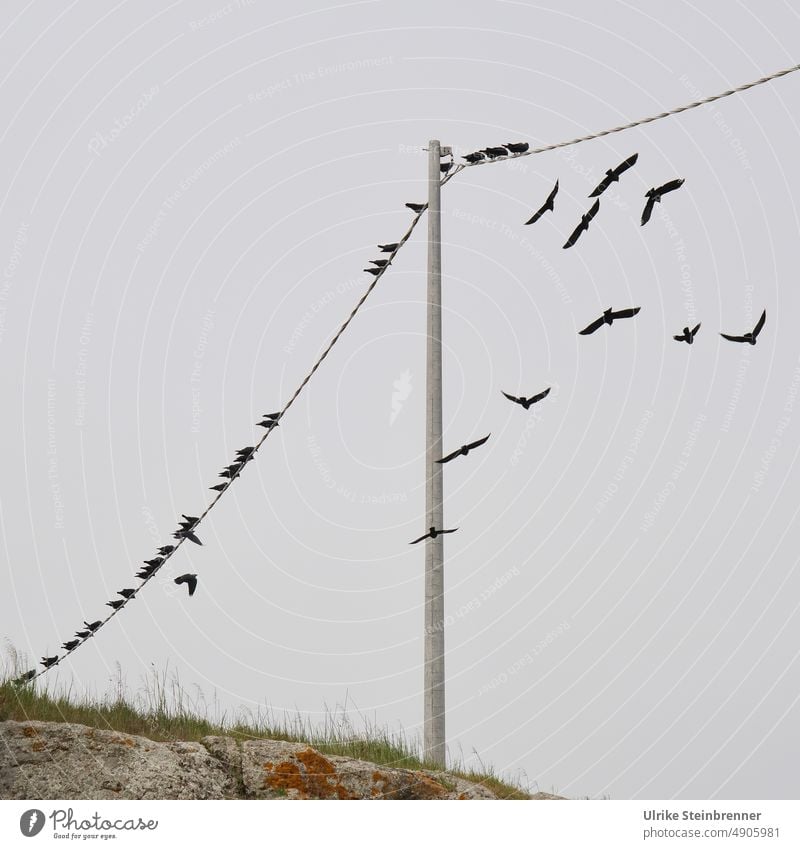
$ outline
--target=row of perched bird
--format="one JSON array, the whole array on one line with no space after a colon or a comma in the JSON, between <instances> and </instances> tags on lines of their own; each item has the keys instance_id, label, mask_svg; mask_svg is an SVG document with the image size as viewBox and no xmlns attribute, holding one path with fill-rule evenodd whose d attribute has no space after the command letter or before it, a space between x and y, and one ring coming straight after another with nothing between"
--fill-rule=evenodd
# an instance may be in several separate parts
<instances>
[{"instance_id":1,"label":"row of perched bird","mask_svg":"<svg viewBox=\"0 0 800 849\"><path fill-rule=\"evenodd\" d=\"M182 513L182 520L172 536L179 541L174 545L170 544L159 547L154 558L143 561L144 565L137 572L135 577L141 581L138 587L123 588L116 593L122 598L110 600L106 604L114 611L104 620L97 620L91 623L84 620L84 629L75 632L75 638L62 643L65 655L43 656L40 664L46 669L52 667L90 638L114 615L136 597L143 587L163 566L184 540L188 540L199 546L204 545L195 532L203 517L191 516ZM238 450L234 462L223 469L219 476L226 479L223 483L215 485L209 488L218 493L217 498L238 478L247 463L253 459L257 446L247 446ZM174 584L186 586L190 597L194 595L199 580L196 573L187 573L174 578ZM258 425L270 431L279 425L280 412L264 414ZM14 683L21 684L32 680L38 673L32 668L16 679Z\"/></svg>"}]
</instances>

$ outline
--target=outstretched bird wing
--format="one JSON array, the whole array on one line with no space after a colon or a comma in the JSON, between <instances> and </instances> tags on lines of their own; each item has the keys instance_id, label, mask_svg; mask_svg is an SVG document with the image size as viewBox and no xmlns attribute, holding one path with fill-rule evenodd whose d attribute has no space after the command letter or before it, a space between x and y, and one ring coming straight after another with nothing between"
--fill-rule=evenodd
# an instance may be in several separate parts
<instances>
[{"instance_id":1,"label":"outstretched bird wing","mask_svg":"<svg viewBox=\"0 0 800 849\"><path fill-rule=\"evenodd\" d=\"M762 329L765 323L766 315L766 311L764 310L755 327L752 334L754 339L758 336Z\"/></svg>"},{"instance_id":2,"label":"outstretched bird wing","mask_svg":"<svg viewBox=\"0 0 800 849\"><path fill-rule=\"evenodd\" d=\"M601 316L578 333L581 335L589 335L593 333L598 329L604 324L604 317Z\"/></svg>"},{"instance_id":3,"label":"outstretched bird wing","mask_svg":"<svg viewBox=\"0 0 800 849\"><path fill-rule=\"evenodd\" d=\"M589 197L597 197L603 193L608 187L611 183L613 179L613 173L607 173L601 181L589 195Z\"/></svg>"},{"instance_id":4,"label":"outstretched bird wing","mask_svg":"<svg viewBox=\"0 0 800 849\"><path fill-rule=\"evenodd\" d=\"M502 394L509 400L515 403L520 404L522 403L523 399L509 394L501 390Z\"/></svg>"},{"instance_id":5,"label":"outstretched bird wing","mask_svg":"<svg viewBox=\"0 0 800 849\"><path fill-rule=\"evenodd\" d=\"M738 336L730 335L723 333L719 333L722 337L730 341L743 343L748 341L746 337L742 336Z\"/></svg>"},{"instance_id":6,"label":"outstretched bird wing","mask_svg":"<svg viewBox=\"0 0 800 849\"><path fill-rule=\"evenodd\" d=\"M444 464L455 458L461 454L461 449L459 449L434 462L440 464Z\"/></svg>"},{"instance_id":7,"label":"outstretched bird wing","mask_svg":"<svg viewBox=\"0 0 800 849\"><path fill-rule=\"evenodd\" d=\"M588 223L582 219L575 229L571 234L563 246L563 249L567 249L575 244L582 233L588 229Z\"/></svg>"},{"instance_id":8,"label":"outstretched bird wing","mask_svg":"<svg viewBox=\"0 0 800 849\"><path fill-rule=\"evenodd\" d=\"M674 335L673 338L676 341L685 341L685 336L683 335Z\"/></svg>"},{"instance_id":9,"label":"outstretched bird wing","mask_svg":"<svg viewBox=\"0 0 800 849\"><path fill-rule=\"evenodd\" d=\"M488 435L474 442L468 444L467 447L470 451L471 450L478 447L486 443L491 435L492 434L488 434Z\"/></svg>"},{"instance_id":10,"label":"outstretched bird wing","mask_svg":"<svg viewBox=\"0 0 800 849\"><path fill-rule=\"evenodd\" d=\"M681 178L676 178L664 184L657 189L656 192L660 197L667 193L675 190L681 187L685 180Z\"/></svg>"},{"instance_id":11,"label":"outstretched bird wing","mask_svg":"<svg viewBox=\"0 0 800 849\"><path fill-rule=\"evenodd\" d=\"M612 319L630 318L638 314L641 308L637 307L635 308L628 308L616 311L612 311L611 316Z\"/></svg>"},{"instance_id":12,"label":"outstretched bird wing","mask_svg":"<svg viewBox=\"0 0 800 849\"><path fill-rule=\"evenodd\" d=\"M699 323L691 330L691 334L692 338L694 337L699 330L701 326L701 323Z\"/></svg>"},{"instance_id":13,"label":"outstretched bird wing","mask_svg":"<svg viewBox=\"0 0 800 849\"><path fill-rule=\"evenodd\" d=\"M554 186L544 204L540 208L525 224L528 225L535 223L545 212L554 208L554 201L559 189L559 181L557 180Z\"/></svg>"},{"instance_id":14,"label":"outstretched bird wing","mask_svg":"<svg viewBox=\"0 0 800 849\"><path fill-rule=\"evenodd\" d=\"M655 195L648 193L646 203L641 218L641 225L643 226L650 220L655 203Z\"/></svg>"},{"instance_id":15,"label":"outstretched bird wing","mask_svg":"<svg viewBox=\"0 0 800 849\"><path fill-rule=\"evenodd\" d=\"M620 164L615 170L615 172L618 177L633 166L637 162L638 158L638 153L634 153Z\"/></svg>"},{"instance_id":16,"label":"outstretched bird wing","mask_svg":"<svg viewBox=\"0 0 800 849\"><path fill-rule=\"evenodd\" d=\"M413 541L409 544L416 544L424 540L429 537L430 537L430 532L429 532L424 535Z\"/></svg>"},{"instance_id":17,"label":"outstretched bird wing","mask_svg":"<svg viewBox=\"0 0 800 849\"><path fill-rule=\"evenodd\" d=\"M437 533L441 534L447 534L456 532L459 529L457 528L453 529L450 529L442 530Z\"/></svg>"},{"instance_id":18,"label":"outstretched bird wing","mask_svg":"<svg viewBox=\"0 0 800 849\"><path fill-rule=\"evenodd\" d=\"M548 395L551 390L549 386L548 388L541 392L535 395L528 399L529 404L537 403L542 400Z\"/></svg>"}]
</instances>

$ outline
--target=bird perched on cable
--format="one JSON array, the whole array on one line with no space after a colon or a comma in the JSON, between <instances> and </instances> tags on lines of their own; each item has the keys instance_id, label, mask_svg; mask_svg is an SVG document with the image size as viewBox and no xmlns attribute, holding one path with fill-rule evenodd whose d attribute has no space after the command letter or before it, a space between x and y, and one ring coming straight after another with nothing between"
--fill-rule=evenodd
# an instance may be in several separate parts
<instances>
[{"instance_id":1,"label":"bird perched on cable","mask_svg":"<svg viewBox=\"0 0 800 849\"><path fill-rule=\"evenodd\" d=\"M187 528L176 531L172 536L177 539L185 538L189 540L198 545L202 546L203 544L198 537L194 534L192 530Z\"/></svg>"},{"instance_id":2,"label":"bird perched on cable","mask_svg":"<svg viewBox=\"0 0 800 849\"><path fill-rule=\"evenodd\" d=\"M24 673L20 676L18 678L14 679L12 683L16 685L20 685L26 683L31 680L36 676L36 670L32 669Z\"/></svg>"},{"instance_id":3,"label":"bird perched on cable","mask_svg":"<svg viewBox=\"0 0 800 849\"><path fill-rule=\"evenodd\" d=\"M80 643L80 639L75 639L66 642L62 644L62 648L66 650L66 651L70 651L77 647Z\"/></svg>"},{"instance_id":4,"label":"bird perched on cable","mask_svg":"<svg viewBox=\"0 0 800 849\"><path fill-rule=\"evenodd\" d=\"M253 456L255 452L255 446L247 446L237 450L236 455L238 460L244 462L248 462Z\"/></svg>"},{"instance_id":5,"label":"bird perched on cable","mask_svg":"<svg viewBox=\"0 0 800 849\"><path fill-rule=\"evenodd\" d=\"M126 601L125 599L121 599L117 600L112 600L107 602L106 604L111 607L115 610L118 610L125 605Z\"/></svg>"},{"instance_id":6,"label":"bird perched on cable","mask_svg":"<svg viewBox=\"0 0 800 849\"><path fill-rule=\"evenodd\" d=\"M559 181L557 180L553 188L545 202L532 216L529 220L525 222L525 225L530 225L536 223L545 212L554 210L554 201L559 189Z\"/></svg>"},{"instance_id":7,"label":"bird perched on cable","mask_svg":"<svg viewBox=\"0 0 800 849\"><path fill-rule=\"evenodd\" d=\"M136 595L136 590L132 588L126 588L117 592L118 595L122 596L126 599L130 599Z\"/></svg>"},{"instance_id":8,"label":"bird perched on cable","mask_svg":"<svg viewBox=\"0 0 800 849\"><path fill-rule=\"evenodd\" d=\"M188 573L174 579L174 583L178 585L187 584L189 596L193 596L197 585L197 575Z\"/></svg>"},{"instance_id":9,"label":"bird perched on cable","mask_svg":"<svg viewBox=\"0 0 800 849\"><path fill-rule=\"evenodd\" d=\"M135 576L141 580L145 580L149 578L157 571L158 567L156 566L149 566L141 569L137 572Z\"/></svg>"},{"instance_id":10,"label":"bird perched on cable","mask_svg":"<svg viewBox=\"0 0 800 849\"><path fill-rule=\"evenodd\" d=\"M503 147L488 147L482 150L482 152L491 157L501 157L508 156L509 152Z\"/></svg>"},{"instance_id":11,"label":"bird perched on cable","mask_svg":"<svg viewBox=\"0 0 800 849\"><path fill-rule=\"evenodd\" d=\"M699 322L694 328L684 327L681 335L674 335L673 338L675 341L688 343L689 345L693 344L694 338L701 326Z\"/></svg>"},{"instance_id":12,"label":"bird perched on cable","mask_svg":"<svg viewBox=\"0 0 800 849\"><path fill-rule=\"evenodd\" d=\"M84 620L84 624L89 631L93 633L103 624L101 620L94 621L93 623L89 623Z\"/></svg>"},{"instance_id":13,"label":"bird perched on cable","mask_svg":"<svg viewBox=\"0 0 800 849\"><path fill-rule=\"evenodd\" d=\"M462 157L463 159L471 164L474 164L483 160L486 158L484 153L480 151L475 151L467 154Z\"/></svg>"},{"instance_id":14,"label":"bird perched on cable","mask_svg":"<svg viewBox=\"0 0 800 849\"><path fill-rule=\"evenodd\" d=\"M539 393L527 398L525 396L517 397L501 391L504 396L511 401L520 405L526 410L527 410L534 404L544 399L549 393L551 389L549 386L548 388Z\"/></svg>"},{"instance_id":15,"label":"bird perched on cable","mask_svg":"<svg viewBox=\"0 0 800 849\"><path fill-rule=\"evenodd\" d=\"M418 214L422 212L426 208L427 204L411 203L407 203L404 205L414 212Z\"/></svg>"},{"instance_id":16,"label":"bird perched on cable","mask_svg":"<svg viewBox=\"0 0 800 849\"><path fill-rule=\"evenodd\" d=\"M748 343L755 346L757 338L765 324L766 316L766 311L764 310L755 327L752 332L748 332L741 336L730 335L723 333L719 334L729 341L744 343Z\"/></svg>"},{"instance_id":17,"label":"bird perched on cable","mask_svg":"<svg viewBox=\"0 0 800 849\"><path fill-rule=\"evenodd\" d=\"M445 174L452 168L454 163L451 161L443 163L440 163L440 172Z\"/></svg>"},{"instance_id":18,"label":"bird perched on cable","mask_svg":"<svg viewBox=\"0 0 800 849\"><path fill-rule=\"evenodd\" d=\"M463 445L462 447L448 455L434 462L441 464L449 462L459 456L466 456L469 452L469 451L486 443L491 434L474 442Z\"/></svg>"},{"instance_id":19,"label":"bird perched on cable","mask_svg":"<svg viewBox=\"0 0 800 849\"><path fill-rule=\"evenodd\" d=\"M600 203L598 198L586 214L582 215L580 222L563 246L566 249L574 245L582 233L588 229L590 223L596 215L599 209Z\"/></svg>"},{"instance_id":20,"label":"bird perched on cable","mask_svg":"<svg viewBox=\"0 0 800 849\"><path fill-rule=\"evenodd\" d=\"M503 146L508 149L512 153L517 154L525 152L529 149L529 143L525 142L519 143L507 143Z\"/></svg>"},{"instance_id":21,"label":"bird perched on cable","mask_svg":"<svg viewBox=\"0 0 800 849\"><path fill-rule=\"evenodd\" d=\"M218 492L221 492L227 488L228 484L226 483L222 483L210 487L211 490L214 490Z\"/></svg>"},{"instance_id":22,"label":"bird perched on cable","mask_svg":"<svg viewBox=\"0 0 800 849\"><path fill-rule=\"evenodd\" d=\"M279 426L279 423L277 419L274 419L267 416L262 422L257 423L258 426L263 427L269 429Z\"/></svg>"},{"instance_id":23,"label":"bird perched on cable","mask_svg":"<svg viewBox=\"0 0 800 849\"><path fill-rule=\"evenodd\" d=\"M386 267L390 261L382 259L376 260L370 260L370 263L380 268Z\"/></svg>"},{"instance_id":24,"label":"bird perched on cable","mask_svg":"<svg viewBox=\"0 0 800 849\"><path fill-rule=\"evenodd\" d=\"M150 560L143 561L146 565L152 568L155 568L161 565L164 561L164 557L157 557Z\"/></svg>"},{"instance_id":25,"label":"bird perched on cable","mask_svg":"<svg viewBox=\"0 0 800 849\"><path fill-rule=\"evenodd\" d=\"M59 656L54 656L50 657L42 657L41 661L41 665L42 665L46 668L48 668L54 664L59 660Z\"/></svg>"},{"instance_id":26,"label":"bird perched on cable","mask_svg":"<svg viewBox=\"0 0 800 849\"><path fill-rule=\"evenodd\" d=\"M377 247L383 252L389 253L393 253L399 247L399 243L390 243L386 244L379 244Z\"/></svg>"},{"instance_id":27,"label":"bird perched on cable","mask_svg":"<svg viewBox=\"0 0 800 849\"><path fill-rule=\"evenodd\" d=\"M367 273L374 275L372 276L377 276L383 272L384 268L364 268L363 271Z\"/></svg>"},{"instance_id":28,"label":"bird perched on cable","mask_svg":"<svg viewBox=\"0 0 800 849\"><path fill-rule=\"evenodd\" d=\"M678 189L683 185L685 179L676 178L657 188L652 188L646 192L645 196L647 199L641 218L641 226L645 225L650 219L655 203L660 202L663 196L668 193Z\"/></svg>"},{"instance_id":29,"label":"bird perched on cable","mask_svg":"<svg viewBox=\"0 0 800 849\"><path fill-rule=\"evenodd\" d=\"M181 514L185 522L188 526L193 527L200 521L200 517L196 517L188 516L185 514ZM183 524L185 523L180 523Z\"/></svg>"},{"instance_id":30,"label":"bird perched on cable","mask_svg":"<svg viewBox=\"0 0 800 849\"><path fill-rule=\"evenodd\" d=\"M171 554L176 548L172 545L166 545L156 549L160 554L164 556Z\"/></svg>"},{"instance_id":31,"label":"bird perched on cable","mask_svg":"<svg viewBox=\"0 0 800 849\"><path fill-rule=\"evenodd\" d=\"M92 632L88 630L84 630L80 631L75 631L75 636L80 638L81 639L85 639L90 636Z\"/></svg>"},{"instance_id":32,"label":"bird perched on cable","mask_svg":"<svg viewBox=\"0 0 800 849\"><path fill-rule=\"evenodd\" d=\"M438 530L434 527L430 527L428 533L411 542L410 544L416 544L428 538L434 539L440 535L445 534L453 533L459 529L448 529Z\"/></svg>"},{"instance_id":33,"label":"bird perched on cable","mask_svg":"<svg viewBox=\"0 0 800 849\"><path fill-rule=\"evenodd\" d=\"M590 335L605 324L611 325L615 319L628 318L635 316L639 312L641 308L637 307L635 308L629 308L615 311L611 308L606 309L602 316L594 321L578 333L581 335Z\"/></svg>"},{"instance_id":34,"label":"bird perched on cable","mask_svg":"<svg viewBox=\"0 0 800 849\"><path fill-rule=\"evenodd\" d=\"M595 189L590 193L589 197L596 197L602 194L613 182L617 182L622 174L633 166L638 159L638 153L635 153L615 168L607 170L604 177Z\"/></svg>"}]
</instances>

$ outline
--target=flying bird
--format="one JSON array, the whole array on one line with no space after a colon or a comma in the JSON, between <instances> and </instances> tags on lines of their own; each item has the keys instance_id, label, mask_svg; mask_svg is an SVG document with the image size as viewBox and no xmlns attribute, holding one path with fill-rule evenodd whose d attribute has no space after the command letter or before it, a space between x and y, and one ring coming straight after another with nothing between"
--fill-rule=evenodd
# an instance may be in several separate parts
<instances>
[{"instance_id":1,"label":"flying bird","mask_svg":"<svg viewBox=\"0 0 800 849\"><path fill-rule=\"evenodd\" d=\"M459 456L466 456L469 452L469 451L486 443L491 434L490 434L485 437L474 442L463 445L462 447L448 455L436 461L437 463L442 464L449 462Z\"/></svg>"},{"instance_id":2,"label":"flying bird","mask_svg":"<svg viewBox=\"0 0 800 849\"><path fill-rule=\"evenodd\" d=\"M554 210L554 201L559 189L559 181L557 180L551 192L545 202L532 216L525 224L526 225L534 224L545 212Z\"/></svg>"},{"instance_id":3,"label":"flying bird","mask_svg":"<svg viewBox=\"0 0 800 849\"><path fill-rule=\"evenodd\" d=\"M530 406L544 399L549 393L551 388L549 387L543 391L528 398L524 396L518 397L508 394L501 390L502 394L508 399L513 402L519 404L527 411L530 407Z\"/></svg>"},{"instance_id":4,"label":"flying bird","mask_svg":"<svg viewBox=\"0 0 800 849\"><path fill-rule=\"evenodd\" d=\"M41 664L46 668L48 668L54 664L59 660L59 656L45 657L42 657Z\"/></svg>"},{"instance_id":5,"label":"flying bird","mask_svg":"<svg viewBox=\"0 0 800 849\"><path fill-rule=\"evenodd\" d=\"M391 243L387 244L379 244L378 247L382 252L389 253L393 253L399 247L399 243Z\"/></svg>"},{"instance_id":6,"label":"flying bird","mask_svg":"<svg viewBox=\"0 0 800 849\"><path fill-rule=\"evenodd\" d=\"M519 143L506 143L504 146L512 153L516 154L526 152L529 148L529 143L525 142Z\"/></svg>"},{"instance_id":7,"label":"flying bird","mask_svg":"<svg viewBox=\"0 0 800 849\"><path fill-rule=\"evenodd\" d=\"M24 673L12 682L12 683L16 685L20 685L29 681L33 679L36 675L36 670L32 669Z\"/></svg>"},{"instance_id":8,"label":"flying bird","mask_svg":"<svg viewBox=\"0 0 800 849\"><path fill-rule=\"evenodd\" d=\"M766 317L766 311L764 310L755 327L752 332L749 332L741 336L730 335L723 333L719 334L729 341L744 343L748 343L755 346L757 338L761 331L765 323Z\"/></svg>"},{"instance_id":9,"label":"flying bird","mask_svg":"<svg viewBox=\"0 0 800 849\"><path fill-rule=\"evenodd\" d=\"M66 642L62 644L62 648L67 651L71 651L75 648L80 644L80 639L75 639Z\"/></svg>"},{"instance_id":10,"label":"flying bird","mask_svg":"<svg viewBox=\"0 0 800 849\"><path fill-rule=\"evenodd\" d=\"M491 157L497 157L508 156L509 152L503 147L488 147L482 150L482 152Z\"/></svg>"},{"instance_id":11,"label":"flying bird","mask_svg":"<svg viewBox=\"0 0 800 849\"><path fill-rule=\"evenodd\" d=\"M582 215L580 222L563 246L566 249L574 245L582 233L588 229L590 223L599 210L600 202L598 198L586 214Z\"/></svg>"},{"instance_id":12,"label":"flying bird","mask_svg":"<svg viewBox=\"0 0 800 849\"><path fill-rule=\"evenodd\" d=\"M126 603L125 599L120 599L118 600L112 600L107 602L106 604L111 607L115 610L119 610Z\"/></svg>"},{"instance_id":13,"label":"flying bird","mask_svg":"<svg viewBox=\"0 0 800 849\"><path fill-rule=\"evenodd\" d=\"M613 311L612 307L605 310L602 316L594 321L578 333L581 335L589 335L593 333L598 329L605 324L611 325L615 319L628 318L635 316L639 312L641 308L637 307Z\"/></svg>"},{"instance_id":14,"label":"flying bird","mask_svg":"<svg viewBox=\"0 0 800 849\"><path fill-rule=\"evenodd\" d=\"M684 327L681 335L673 335L673 340L680 342L686 342L691 345L693 344L694 338L700 328L701 324L699 322L694 328Z\"/></svg>"},{"instance_id":15,"label":"flying bird","mask_svg":"<svg viewBox=\"0 0 800 849\"><path fill-rule=\"evenodd\" d=\"M98 620L92 623L89 623L84 620L84 623L87 629L92 633L93 633L103 624L101 620Z\"/></svg>"},{"instance_id":16,"label":"flying bird","mask_svg":"<svg viewBox=\"0 0 800 849\"><path fill-rule=\"evenodd\" d=\"M652 188L646 192L647 201L642 214L641 221L642 226L646 224L650 219L655 203L660 202L664 194L675 190L681 187L684 183L684 179L677 178L672 180L657 188Z\"/></svg>"},{"instance_id":17,"label":"flying bird","mask_svg":"<svg viewBox=\"0 0 800 849\"><path fill-rule=\"evenodd\" d=\"M197 584L197 575L187 573L174 579L174 583L178 585L187 584L189 596L194 594Z\"/></svg>"},{"instance_id":18,"label":"flying bird","mask_svg":"<svg viewBox=\"0 0 800 849\"><path fill-rule=\"evenodd\" d=\"M130 588L121 589L117 594L124 597L124 598L129 599L135 596L137 590Z\"/></svg>"},{"instance_id":19,"label":"flying bird","mask_svg":"<svg viewBox=\"0 0 800 849\"><path fill-rule=\"evenodd\" d=\"M404 205L414 212L418 214L422 212L426 208L427 204L411 203L407 203Z\"/></svg>"},{"instance_id":20,"label":"flying bird","mask_svg":"<svg viewBox=\"0 0 800 849\"><path fill-rule=\"evenodd\" d=\"M481 161L485 159L485 154L481 150L466 154L462 158L471 164L474 164Z\"/></svg>"},{"instance_id":21,"label":"flying bird","mask_svg":"<svg viewBox=\"0 0 800 849\"><path fill-rule=\"evenodd\" d=\"M604 177L595 189L590 193L589 197L596 197L602 194L613 182L617 182L622 174L634 165L638 158L638 153L635 153L615 168L607 170Z\"/></svg>"},{"instance_id":22,"label":"flying bird","mask_svg":"<svg viewBox=\"0 0 800 849\"><path fill-rule=\"evenodd\" d=\"M445 534L454 533L459 528L446 530L447 529L438 530L434 527L430 527L428 533L411 542L410 544L416 544L428 538L434 539L440 535Z\"/></svg>"}]
</instances>

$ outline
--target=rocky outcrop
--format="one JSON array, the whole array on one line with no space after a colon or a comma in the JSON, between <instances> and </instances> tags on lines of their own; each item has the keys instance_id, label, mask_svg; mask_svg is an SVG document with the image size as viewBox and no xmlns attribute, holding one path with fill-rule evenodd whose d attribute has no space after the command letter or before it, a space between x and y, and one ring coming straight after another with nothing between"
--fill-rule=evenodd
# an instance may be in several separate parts
<instances>
[{"instance_id":1,"label":"rocky outcrop","mask_svg":"<svg viewBox=\"0 0 800 849\"><path fill-rule=\"evenodd\" d=\"M0 798L9 799L495 799L487 788L449 774L386 767L351 758L325 755L308 745L268 739L239 740L225 736L205 737L199 742L156 742L143 737L92 728L76 724L8 721L0 723Z\"/></svg>"}]
</instances>

